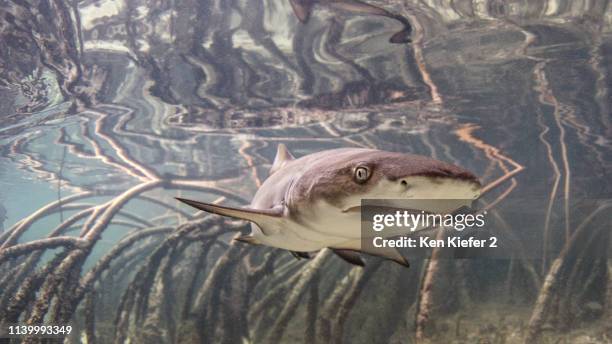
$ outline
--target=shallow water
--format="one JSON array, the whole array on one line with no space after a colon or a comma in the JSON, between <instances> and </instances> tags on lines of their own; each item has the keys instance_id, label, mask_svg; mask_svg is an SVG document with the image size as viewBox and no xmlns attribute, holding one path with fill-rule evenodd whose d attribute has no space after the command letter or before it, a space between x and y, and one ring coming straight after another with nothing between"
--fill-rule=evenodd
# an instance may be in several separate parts
<instances>
[{"instance_id":1,"label":"shallow water","mask_svg":"<svg viewBox=\"0 0 612 344\"><path fill-rule=\"evenodd\" d=\"M612 61L612 12L607 1L409 1L368 1L409 18L414 28L412 44L390 44L387 39L402 27L396 20L336 11L319 4L306 24L298 23L288 1L108 1L22 3L18 1L3 2L0 32L5 47L0 59L0 220L5 230L19 228L19 222L55 200L86 191L93 194L62 206L34 222L14 240L21 242L42 238L73 215L149 184L142 197L129 200L109 223L100 224L101 236L79 270L84 275L128 233L160 225L175 227L188 220L178 212L194 213L174 200L176 196L245 205L266 177L278 144L283 142L296 157L336 147L365 147L430 156L466 167L487 184L517 169L525 168L483 200L490 203L503 196L495 209L511 230L548 233L550 243L543 250L504 260L444 260L435 281L431 313L424 332L434 342L522 342L551 263L594 208L580 208L580 201L597 199L606 205L612 193L610 92ZM216 244L185 239L164 254L155 251L169 232L124 253L126 258L99 279L95 296L82 301L71 316L51 311L46 320L70 319L76 329L71 341L95 332L100 342L119 340L146 341L157 336L161 342L324 342L414 342L421 281L429 261L415 261L409 270L374 259L363 272L333 257L320 258L322 265L311 279L299 279L301 268L318 261L294 261L288 253L275 252L270 273L249 279L248 263L261 262L270 250L262 247L236 248L225 234ZM609 211L596 216L566 257L541 331L544 342L610 342L612 334L605 325L612 315ZM524 217L511 212L506 204L529 201L535 204ZM137 271L148 264L160 265L139 288ZM131 290L141 290L133 309L121 303ZM77 235L84 223L97 227L83 216L67 234ZM4 274L15 271L18 261L3 264ZM87 317L87 305L96 304L95 321ZM122 306L132 318L117 323ZM300 291L295 308L289 307L294 301L291 290ZM46 251L42 263L62 250ZM340 293L355 296L329 302ZM27 309L20 314L20 323L31 316ZM258 309L269 294L273 301ZM193 293L193 307L184 308ZM224 258L237 264L220 265ZM95 331L84 324L96 323Z\"/></svg>"}]
</instances>

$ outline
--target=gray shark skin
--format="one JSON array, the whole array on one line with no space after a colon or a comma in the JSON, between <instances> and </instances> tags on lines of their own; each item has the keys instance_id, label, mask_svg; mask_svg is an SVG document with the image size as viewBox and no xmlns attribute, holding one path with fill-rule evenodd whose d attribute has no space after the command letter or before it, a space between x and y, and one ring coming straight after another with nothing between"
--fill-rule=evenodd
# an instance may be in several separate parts
<instances>
[{"instance_id":1,"label":"gray shark skin","mask_svg":"<svg viewBox=\"0 0 612 344\"><path fill-rule=\"evenodd\" d=\"M250 221L252 230L250 234L241 236L237 240L251 244L260 244L292 251L296 258L307 258L309 253L328 247L344 260L355 265L364 265L359 255L360 252L383 257L408 267L406 259L395 249L362 249L361 244L362 237L360 207L362 199L396 199L409 200L438 199L459 200L447 211L452 211L466 205L466 200L470 201L479 197L481 184L472 173L460 167L424 156L358 148L344 148L322 151L295 159L282 143L279 147L269 176L257 191L249 207L239 208L212 204L179 198L178 200L203 211Z\"/></svg>"},{"instance_id":2,"label":"gray shark skin","mask_svg":"<svg viewBox=\"0 0 612 344\"><path fill-rule=\"evenodd\" d=\"M353 13L364 15L373 15L382 16L399 21L404 27L402 30L394 34L389 40L390 43L399 44L411 43L411 38L412 28L408 20L404 17L400 15L392 13L382 8L356 0L289 0L295 15L301 23L305 23L309 20L314 4L325 5L333 9Z\"/></svg>"}]
</instances>

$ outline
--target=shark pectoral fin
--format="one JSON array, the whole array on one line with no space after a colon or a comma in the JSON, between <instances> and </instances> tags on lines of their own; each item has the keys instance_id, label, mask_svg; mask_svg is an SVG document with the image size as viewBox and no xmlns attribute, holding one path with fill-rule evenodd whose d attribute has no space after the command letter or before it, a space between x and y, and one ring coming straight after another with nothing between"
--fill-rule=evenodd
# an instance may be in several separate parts
<instances>
[{"instance_id":1,"label":"shark pectoral fin","mask_svg":"<svg viewBox=\"0 0 612 344\"><path fill-rule=\"evenodd\" d=\"M399 251L395 248L369 248L361 251L372 255L377 256L391 260L399 264L408 268L410 265L407 259L402 256Z\"/></svg>"},{"instance_id":2,"label":"shark pectoral fin","mask_svg":"<svg viewBox=\"0 0 612 344\"><path fill-rule=\"evenodd\" d=\"M266 209L238 208L226 206L222 206L208 203L201 202L180 198L175 198L178 200L191 206L201 210L215 214L246 220L256 223L266 235L270 234L265 231L266 224L281 220L283 213L283 207L280 205L274 208Z\"/></svg>"},{"instance_id":3,"label":"shark pectoral fin","mask_svg":"<svg viewBox=\"0 0 612 344\"><path fill-rule=\"evenodd\" d=\"M234 237L233 240L234 240L245 243L254 245L258 245L261 243L251 235L242 235L238 237Z\"/></svg>"},{"instance_id":4,"label":"shark pectoral fin","mask_svg":"<svg viewBox=\"0 0 612 344\"><path fill-rule=\"evenodd\" d=\"M402 256L398 250L394 248L388 248L384 250L386 251L389 250L390 252L383 256L383 257L393 261L407 268L411 266L406 258Z\"/></svg>"},{"instance_id":5,"label":"shark pectoral fin","mask_svg":"<svg viewBox=\"0 0 612 344\"><path fill-rule=\"evenodd\" d=\"M410 266L408 260L401 255L399 251L395 248L387 248L389 247L382 248L376 247L371 245L367 247L363 247L360 239L338 245L345 250L351 250L360 252L368 254L374 256L376 256L391 260L403 266L408 267Z\"/></svg>"},{"instance_id":6,"label":"shark pectoral fin","mask_svg":"<svg viewBox=\"0 0 612 344\"><path fill-rule=\"evenodd\" d=\"M295 15L301 23L305 23L308 21L313 5L313 0L289 0Z\"/></svg>"},{"instance_id":7,"label":"shark pectoral fin","mask_svg":"<svg viewBox=\"0 0 612 344\"><path fill-rule=\"evenodd\" d=\"M298 260L303 258L304 259L309 259L311 258L309 253L308 252L290 251L289 251L292 255L294 258L298 259Z\"/></svg>"},{"instance_id":8,"label":"shark pectoral fin","mask_svg":"<svg viewBox=\"0 0 612 344\"><path fill-rule=\"evenodd\" d=\"M364 267L365 263L357 251L344 249L333 249L332 247L332 251L342 259L347 262L353 265Z\"/></svg>"}]
</instances>

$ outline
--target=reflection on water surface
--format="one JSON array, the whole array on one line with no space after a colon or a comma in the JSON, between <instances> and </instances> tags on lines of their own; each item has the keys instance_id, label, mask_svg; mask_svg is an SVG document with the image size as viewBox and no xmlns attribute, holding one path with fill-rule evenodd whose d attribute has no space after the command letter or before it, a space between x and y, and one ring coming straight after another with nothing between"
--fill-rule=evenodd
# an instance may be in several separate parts
<instances>
[{"instance_id":1,"label":"reflection on water surface","mask_svg":"<svg viewBox=\"0 0 612 344\"><path fill-rule=\"evenodd\" d=\"M388 38L403 28L397 20L375 15L360 15L325 4L314 6L308 22L300 23L288 1L85 1L6 1L1 5L0 116L0 220L5 245L43 238L63 224L62 234L98 233L101 239L63 273L84 276L128 233L168 226L130 248L95 281L96 293L84 292L78 307L56 305L39 314L15 302L17 296L28 276L38 276L42 290L54 282L32 268L57 267L64 257L47 252L41 258L31 254L1 266L16 279L0 278L0 306L9 310L1 321L37 319L74 320L90 339L94 332L100 341L158 337L164 342L185 340L237 342L247 337L251 342L297 341L404 342L425 336L443 343L451 325L457 341L521 342L527 333L553 340L604 342L612 337L603 324L610 316L610 240L605 221L597 216L584 238L591 245L568 252L552 295L544 304L547 316L539 320L537 307L556 256L585 218L584 211L568 206L578 199L610 199L611 136L610 89L612 12L607 1L371 1L367 3L406 17L412 25L412 44L390 44ZM550 252L537 261L514 260L500 261L446 261L438 266L434 295L423 304L421 288L431 264L416 261L409 271L374 260L363 272L323 255L308 263L294 260L284 253L263 248L228 246L226 235L211 243L189 231L184 236L204 244L160 244L178 224L199 219L172 198L186 194L204 200L246 204L266 176L278 143L285 143L296 156L335 147L368 147L431 156L469 168L486 184L521 170L486 199L542 200L529 217L534 230L541 231ZM510 229L519 230L525 223L505 215L503 200L494 209ZM78 287L67 280L52 289L62 301ZM415 317L423 305L431 307L430 317L419 324ZM274 274L255 274L252 265L260 262ZM31 294L30 306L44 305L44 295ZM96 320L86 314L96 305ZM305 265L320 273L304 274ZM159 270L142 270L145 265L159 266ZM49 210L35 213L50 203Z\"/></svg>"}]
</instances>

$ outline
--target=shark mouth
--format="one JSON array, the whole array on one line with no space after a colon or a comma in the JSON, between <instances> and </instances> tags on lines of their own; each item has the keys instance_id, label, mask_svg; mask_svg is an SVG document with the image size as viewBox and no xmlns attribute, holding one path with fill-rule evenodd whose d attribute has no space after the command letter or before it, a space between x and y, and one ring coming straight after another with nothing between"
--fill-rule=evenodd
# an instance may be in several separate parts
<instances>
[{"instance_id":1,"label":"shark mouth","mask_svg":"<svg viewBox=\"0 0 612 344\"><path fill-rule=\"evenodd\" d=\"M360 213L365 209L368 213L385 214L390 214L394 213L398 211L403 213L414 214L437 214L436 212L424 209L409 208L405 208L393 206L377 205L355 205L344 209L340 212L349 214L354 213ZM477 210L470 206L463 205L447 213L455 215L458 214L473 214L477 212Z\"/></svg>"},{"instance_id":2,"label":"shark mouth","mask_svg":"<svg viewBox=\"0 0 612 344\"><path fill-rule=\"evenodd\" d=\"M342 210L342 213L356 213L361 212L361 205L356 205L358 206L352 206Z\"/></svg>"}]
</instances>

